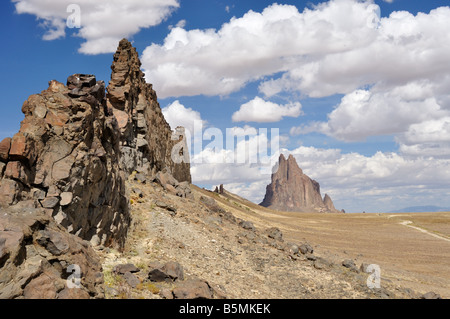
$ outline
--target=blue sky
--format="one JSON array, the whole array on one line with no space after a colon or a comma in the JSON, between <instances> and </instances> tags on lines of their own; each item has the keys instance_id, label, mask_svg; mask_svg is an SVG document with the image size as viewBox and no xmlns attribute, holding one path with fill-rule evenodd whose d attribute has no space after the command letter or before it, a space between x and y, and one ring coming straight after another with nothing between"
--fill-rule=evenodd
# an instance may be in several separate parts
<instances>
[{"instance_id":1,"label":"blue sky","mask_svg":"<svg viewBox=\"0 0 450 319\"><path fill-rule=\"evenodd\" d=\"M450 207L450 38L450 4L448 0L421 1L417 0L367 1L345 0L315 1L266 1L170 0L126 1L72 1L15 0L1 2L1 26L4 31L1 57L2 116L0 120L0 139L14 135L20 127L22 103L31 95L46 89L48 81L54 79L64 83L68 76L75 73L94 73L99 80L109 81L112 56L119 39L127 37L140 52L147 81L153 84L169 124L190 127L194 119L202 120L205 128L215 127L225 132L226 128L279 128L282 152L294 155L304 172L321 183L322 195L329 193L337 206L351 212L382 212L409 206L431 204ZM209 187L222 183L229 189L256 202L261 201L271 177L249 166L208 163L192 166L194 184ZM81 28L66 28L67 6L72 3L80 6ZM212 156L206 149L203 154L207 163ZM226 155L226 149L213 155Z\"/></svg>"}]
</instances>

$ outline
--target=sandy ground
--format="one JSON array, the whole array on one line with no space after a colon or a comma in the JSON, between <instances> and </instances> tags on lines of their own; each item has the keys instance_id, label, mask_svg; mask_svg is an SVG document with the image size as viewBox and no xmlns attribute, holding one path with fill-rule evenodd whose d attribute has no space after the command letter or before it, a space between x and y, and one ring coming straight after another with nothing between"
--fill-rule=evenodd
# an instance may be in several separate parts
<instances>
[{"instance_id":1,"label":"sandy ground","mask_svg":"<svg viewBox=\"0 0 450 319\"><path fill-rule=\"evenodd\" d=\"M382 279L416 291L424 293L431 291L438 293L444 298L450 298L450 213L375 214L314 214L275 212L244 201L236 196L236 203L246 203L251 210L234 209L233 213L237 216L254 222L256 226L264 227L268 225L273 225L281 229L287 239L294 242L307 240L315 245L318 252L332 256L338 260L344 258L351 258L359 262L366 262L372 264L378 264L381 268Z\"/></svg>"},{"instance_id":2,"label":"sandy ground","mask_svg":"<svg viewBox=\"0 0 450 319\"><path fill-rule=\"evenodd\" d=\"M310 298L314 299L331 298L347 299L358 298L417 298L430 291L440 294L443 298L450 298L450 213L410 214L317 214L277 212L257 205L228 192L223 196L191 185L195 199L183 199L166 193L158 186L132 182L128 189L139 188L143 193L142 199L132 192L131 198L133 223L124 253L106 249L100 252L104 259L103 266L107 285L118 293L111 298L160 298L158 291L174 287L155 283L148 283L145 276L150 261L177 261L183 266L187 277L204 279L229 298ZM342 260L353 259L358 268L362 263L380 265L382 290L369 290L366 285L367 273L354 273L342 266ZM143 270L138 273L142 284L139 289L131 289L121 280L111 274L111 269L119 263L132 263ZM257 230L253 231L245 230L236 222L212 213L199 201L202 196L212 198L224 209L238 219L252 222ZM317 268L315 262L300 254L295 256L279 246L288 243L298 244L309 243L314 249L314 254L331 265ZM268 240L266 231L275 226L283 232L283 243ZM157 201L173 206L178 211L174 214L158 206Z\"/></svg>"}]
</instances>

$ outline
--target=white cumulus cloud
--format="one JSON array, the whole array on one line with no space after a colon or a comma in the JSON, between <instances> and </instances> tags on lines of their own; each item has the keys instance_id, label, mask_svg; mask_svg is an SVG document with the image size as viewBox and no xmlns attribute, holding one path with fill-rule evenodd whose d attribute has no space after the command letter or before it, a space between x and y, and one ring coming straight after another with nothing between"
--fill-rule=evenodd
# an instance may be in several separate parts
<instances>
[{"instance_id":1,"label":"white cumulus cloud","mask_svg":"<svg viewBox=\"0 0 450 319\"><path fill-rule=\"evenodd\" d=\"M189 30L174 27L162 45L152 44L143 53L143 67L150 82L154 83L161 97L188 95L225 95L240 90L245 84L279 72L289 73L329 55L369 46L377 35L377 31L371 23L379 7L370 2L362 2L354 0L334 0L303 11L301 14L295 6L275 4L268 6L261 13L250 11L240 18L233 18L219 29Z\"/></svg>"},{"instance_id":2,"label":"white cumulus cloud","mask_svg":"<svg viewBox=\"0 0 450 319\"><path fill-rule=\"evenodd\" d=\"M344 209L348 212L385 212L411 206L418 206L430 203L445 207L450 206L450 201L441 192L448 188L448 181L450 177L450 164L448 160L425 157L410 158L398 153L386 153L378 152L371 156L366 156L356 153L343 153L337 149L324 149L302 146L292 150L284 149L280 150L285 156L292 154L305 174L320 183L322 196L326 193L330 195L338 209ZM200 180L205 183L211 182L212 185L224 184L225 188L257 203L261 202L264 196L266 185L270 183L270 175L258 176L257 171L252 171L243 167L229 167L222 171L221 166L209 164L208 173L212 173L213 178L209 181L206 177ZM194 170L194 175L203 176L200 170Z\"/></svg>"},{"instance_id":3,"label":"white cumulus cloud","mask_svg":"<svg viewBox=\"0 0 450 319\"><path fill-rule=\"evenodd\" d=\"M266 100L277 94L288 93L317 98L343 94L343 99L330 114L327 121L303 124L292 130L293 134L318 131L343 141L359 141L371 136L404 134L414 125L448 116L450 111L450 19L450 7L439 7L427 13L412 14L405 11L396 11L385 17L380 17L380 7L372 1L342 0L331 0L300 11L295 6L275 4L269 6L261 12L250 11L241 17L233 18L219 29L189 30L174 28L166 38L163 44L151 44L143 53L143 65L147 78L155 87L161 97L189 95L226 95L240 90L249 82L260 81L259 88ZM256 99L234 114L234 121L269 121L269 116L257 113L255 105L262 102Z\"/></svg>"},{"instance_id":4,"label":"white cumulus cloud","mask_svg":"<svg viewBox=\"0 0 450 319\"><path fill-rule=\"evenodd\" d=\"M450 158L450 117L446 116L438 119L431 120L416 124L410 126L407 132L398 136L397 141L400 145L399 151L403 154L413 156L431 156L441 158Z\"/></svg>"},{"instance_id":5,"label":"white cumulus cloud","mask_svg":"<svg viewBox=\"0 0 450 319\"><path fill-rule=\"evenodd\" d=\"M85 54L115 53L119 40L125 37L129 37L137 33L142 29L157 25L169 16L179 5L178 0L98 0L94 1L88 0L39 0L12 0L15 4L17 13L34 15L39 19L46 32L43 36L43 40L53 40L66 36L66 21L72 14L76 14L77 10L68 11L69 5L76 4L79 8L81 27L76 31L76 35L86 40L78 51Z\"/></svg>"},{"instance_id":6,"label":"white cumulus cloud","mask_svg":"<svg viewBox=\"0 0 450 319\"><path fill-rule=\"evenodd\" d=\"M202 118L200 113L190 108L186 107L177 100L162 109L162 112L166 120L170 124L172 131L178 126L182 126L186 129L193 135L195 131L195 125L202 125L196 130L201 130L203 125L207 124Z\"/></svg>"},{"instance_id":7,"label":"white cumulus cloud","mask_svg":"<svg viewBox=\"0 0 450 319\"><path fill-rule=\"evenodd\" d=\"M399 87L394 90L386 92L387 91L376 92L376 90L357 90L343 97L340 104L329 114L327 122L315 122L291 129L291 135L304 134L316 131L332 136L340 140L349 141L360 141L372 136L399 134L406 132L410 126L424 121L435 120L450 114L450 110L443 109L437 100L435 96L426 94L419 97L420 92L419 88L410 92L403 87Z\"/></svg>"},{"instance_id":8,"label":"white cumulus cloud","mask_svg":"<svg viewBox=\"0 0 450 319\"><path fill-rule=\"evenodd\" d=\"M281 105L268 101L266 101L259 97L255 97L254 99L242 105L238 111L233 114L232 119L235 122L276 122L280 121L285 117L297 117L301 115L301 105L299 102L291 103L285 105Z\"/></svg>"}]
</instances>

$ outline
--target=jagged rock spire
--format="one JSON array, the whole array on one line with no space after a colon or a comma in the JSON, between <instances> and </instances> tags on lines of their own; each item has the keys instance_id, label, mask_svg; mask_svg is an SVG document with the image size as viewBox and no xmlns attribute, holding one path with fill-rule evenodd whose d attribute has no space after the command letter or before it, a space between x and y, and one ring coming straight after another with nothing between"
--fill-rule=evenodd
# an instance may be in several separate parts
<instances>
[{"instance_id":1,"label":"jagged rock spire","mask_svg":"<svg viewBox=\"0 0 450 319\"><path fill-rule=\"evenodd\" d=\"M107 104L116 118L121 132L122 167L130 173L136 169L150 174L165 169L169 170L177 180L181 182L186 181L191 182L190 167L189 163L175 163L172 158L172 151L175 145L180 144L180 136L184 138L184 128L175 128L173 133L164 117L157 99L156 93L153 89L151 84L146 83L143 73L140 69L141 64L137 51L127 39L122 39L114 56L111 79L107 89ZM185 160L188 153L186 141L183 141Z\"/></svg>"},{"instance_id":2,"label":"jagged rock spire","mask_svg":"<svg viewBox=\"0 0 450 319\"><path fill-rule=\"evenodd\" d=\"M319 183L311 179L303 173L302 169L298 165L293 155L289 155L287 160L282 153L279 158L278 167L272 175L271 182L266 189L266 194L261 206L283 211L316 212L337 212L335 209L330 197L326 195L324 200L322 200Z\"/></svg>"}]
</instances>

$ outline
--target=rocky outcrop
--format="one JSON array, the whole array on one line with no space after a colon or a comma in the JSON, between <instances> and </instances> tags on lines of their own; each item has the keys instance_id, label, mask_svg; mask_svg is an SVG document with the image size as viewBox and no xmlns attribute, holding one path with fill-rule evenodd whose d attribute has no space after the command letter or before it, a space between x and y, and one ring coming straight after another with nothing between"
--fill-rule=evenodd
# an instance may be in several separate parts
<instances>
[{"instance_id":1,"label":"rocky outcrop","mask_svg":"<svg viewBox=\"0 0 450 319\"><path fill-rule=\"evenodd\" d=\"M104 297L102 286L103 280L100 260L90 246L90 243L70 234L45 213L44 209L28 209L9 208L0 210L0 299L24 298L29 299L79 299L100 298Z\"/></svg>"},{"instance_id":2,"label":"rocky outcrop","mask_svg":"<svg viewBox=\"0 0 450 319\"><path fill-rule=\"evenodd\" d=\"M331 213L339 212L335 209L331 198L326 194L323 200L320 193L320 187L319 183L305 175L297 163L294 157L290 155L287 160L281 153L276 171L272 174L271 183L267 186L264 201L259 205L277 210L286 211L311 212L327 212Z\"/></svg>"},{"instance_id":3,"label":"rocky outcrop","mask_svg":"<svg viewBox=\"0 0 450 319\"><path fill-rule=\"evenodd\" d=\"M125 183L131 173L136 171L143 182L151 175L153 179L160 181L165 190L181 197L192 198L190 187L191 180L188 151L183 128L179 127L172 132L163 115L151 84L145 82L136 50L124 39L120 43L113 62L111 81L106 94L104 81L96 81L95 75L77 74L68 77L66 85L54 80L49 82L48 89L29 97L21 109L25 117L17 134L0 142L0 298L83 298L102 297L100 287L102 283L101 266L91 246L111 246L121 250L124 246L131 219ZM72 266L79 270L81 283L75 288L67 288L67 279ZM136 283L134 276L127 275L131 283Z\"/></svg>"},{"instance_id":4,"label":"rocky outcrop","mask_svg":"<svg viewBox=\"0 0 450 319\"><path fill-rule=\"evenodd\" d=\"M153 86L145 82L137 52L127 40L122 39L113 60L111 80L106 93L104 81L97 81L94 75L76 74L69 77L66 85L52 80L47 90L29 97L22 107L25 118L17 134L0 142L0 206L6 207L17 205L21 207L42 208L69 232L89 241L94 245L115 246L119 248L123 246L130 221L129 201L125 193L125 181L131 172L139 171L141 175L156 175L162 170L175 179L168 187L172 187L175 194L185 198L190 196L189 184L191 180L188 152L183 127L178 127L172 132L162 113Z\"/></svg>"},{"instance_id":5,"label":"rocky outcrop","mask_svg":"<svg viewBox=\"0 0 450 319\"><path fill-rule=\"evenodd\" d=\"M122 39L114 56L111 79L107 89L107 105L116 118L119 126L120 136L121 164L124 170L130 173L135 170L150 174L154 174L164 169L168 170L178 182L191 182L189 158L185 137L184 128L178 126L173 133L164 117L151 84L146 83L143 73L140 69L141 63L135 49L128 40Z\"/></svg>"},{"instance_id":6,"label":"rocky outcrop","mask_svg":"<svg viewBox=\"0 0 450 319\"><path fill-rule=\"evenodd\" d=\"M130 219L128 209L128 201L125 195L125 176L118 164L120 160L119 137L116 119L106 111L105 86L103 81L97 81L94 75L74 74L67 79L67 85L54 81L49 82L49 88L28 98L21 109L25 116L19 131L11 140L7 139L0 143L1 160L5 166L0 183L0 205L7 207L17 204L21 207L42 208L60 224L70 232L97 245L114 245L119 247L123 244Z\"/></svg>"},{"instance_id":7,"label":"rocky outcrop","mask_svg":"<svg viewBox=\"0 0 450 319\"><path fill-rule=\"evenodd\" d=\"M324 199L323 201L326 208L331 212L335 212L337 211L331 198L328 194L325 194Z\"/></svg>"},{"instance_id":8,"label":"rocky outcrop","mask_svg":"<svg viewBox=\"0 0 450 319\"><path fill-rule=\"evenodd\" d=\"M223 184L220 184L220 186L216 186L215 190L214 191L214 192L222 195L226 194L224 192L224 188Z\"/></svg>"}]
</instances>

